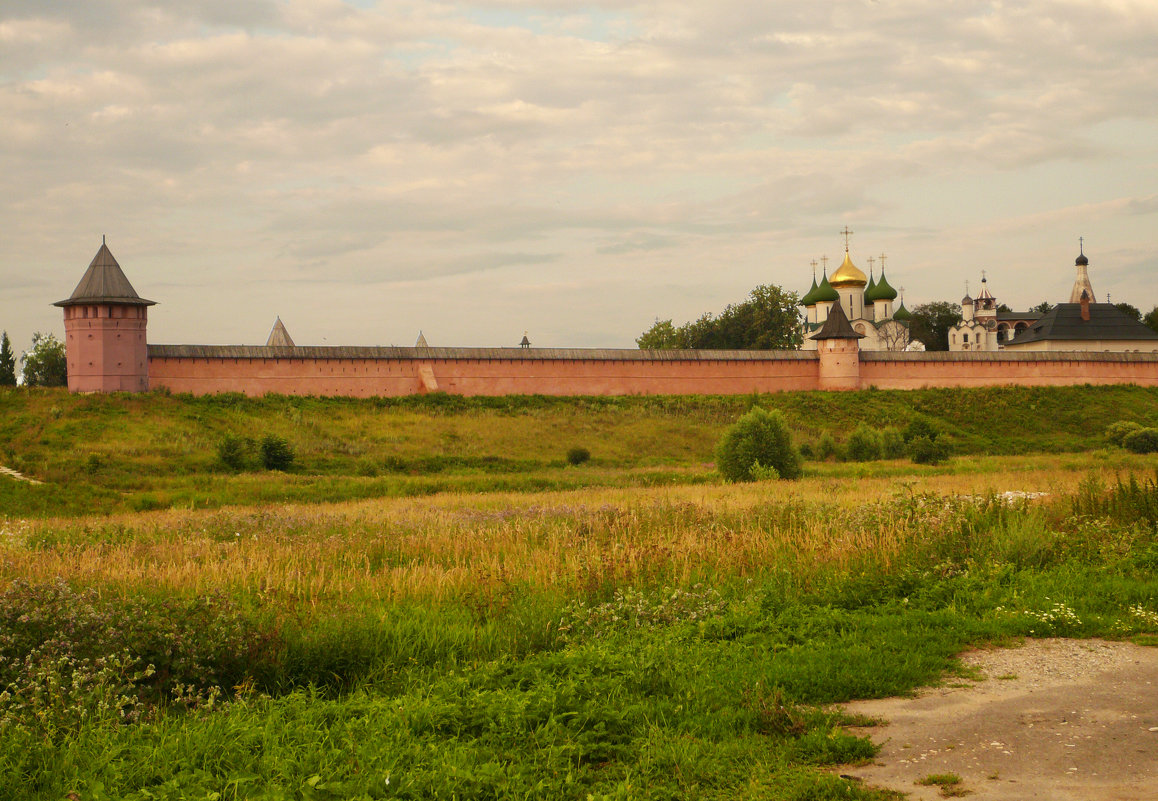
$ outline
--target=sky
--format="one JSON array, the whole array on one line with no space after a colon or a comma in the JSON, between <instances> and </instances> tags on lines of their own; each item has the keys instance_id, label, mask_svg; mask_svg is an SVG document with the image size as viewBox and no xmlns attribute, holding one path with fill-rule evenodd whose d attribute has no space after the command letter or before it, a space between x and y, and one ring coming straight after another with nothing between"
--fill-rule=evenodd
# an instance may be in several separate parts
<instances>
[{"instance_id":1,"label":"sky","mask_svg":"<svg viewBox=\"0 0 1158 801\"><path fill-rule=\"evenodd\" d=\"M140 296L159 302L150 312L148 341L160 344L263 344L278 315L298 345L412 345L421 330L432 346L514 346L524 334L541 347L627 347L658 318L684 322L744 300L755 285L774 284L804 294L816 259L838 266L848 226L852 259L863 270L885 253L888 279L909 306L976 293L984 270L993 295L1016 309L1068 299L1082 236L1094 290L1148 311L1158 303L1158 8L1153 0L775 0L684 2L497 0L492 2L236 0L0 0L0 323L20 353L36 330L64 335L58 301L69 296L104 237Z\"/></svg>"}]
</instances>

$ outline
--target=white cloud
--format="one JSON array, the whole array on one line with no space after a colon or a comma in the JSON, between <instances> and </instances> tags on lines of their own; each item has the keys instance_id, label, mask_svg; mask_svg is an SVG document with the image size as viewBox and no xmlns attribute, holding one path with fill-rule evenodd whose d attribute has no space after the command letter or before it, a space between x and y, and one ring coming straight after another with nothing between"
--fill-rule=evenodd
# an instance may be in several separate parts
<instances>
[{"instance_id":1,"label":"white cloud","mask_svg":"<svg viewBox=\"0 0 1158 801\"><path fill-rule=\"evenodd\" d=\"M1102 238L1105 254L1121 253L1123 276L1152 253L1158 132L1158 6L1127 2L934 3L929 0L682 4L497 0L482 3L293 1L283 3L167 2L144 7L124 0L46 4L24 0L0 10L0 210L9 226L0 248L0 281L26 287L30 271L46 282L45 305L68 294L104 232L140 293L162 301L150 324L170 341L237 341L262 292L302 309L294 330L366 343L357 321L384 314L400 328L380 335L407 343L417 327L440 330L461 344L496 341L510 326L504 316L524 314L543 332L586 332L570 345L627 345L656 315L684 319L743 297L755 283L808 284L808 260L840 249L836 229L851 223L856 253L892 252L890 275L920 298L956 297L964 277L992 252L1036 276L1045 253L1068 254L1078 233ZM56 311L21 298L0 307L0 325L24 342L34 329L60 328ZM534 278L534 309L519 306L519 285ZM1139 307L1158 303L1158 290L1133 286ZM391 286L387 311L361 287ZM315 302L322 281L329 301L349 308L341 316ZM222 285L254 296L220 301Z\"/></svg>"}]
</instances>

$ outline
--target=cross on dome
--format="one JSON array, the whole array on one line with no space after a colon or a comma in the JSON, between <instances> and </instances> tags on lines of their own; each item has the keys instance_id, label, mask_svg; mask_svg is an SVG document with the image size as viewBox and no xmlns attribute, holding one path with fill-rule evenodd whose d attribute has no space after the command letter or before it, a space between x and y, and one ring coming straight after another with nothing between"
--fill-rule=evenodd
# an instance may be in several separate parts
<instances>
[{"instance_id":1,"label":"cross on dome","mask_svg":"<svg viewBox=\"0 0 1158 801\"><path fill-rule=\"evenodd\" d=\"M845 240L845 246L846 254L849 250L849 238L854 232L849 229L847 224L840 233L844 236Z\"/></svg>"}]
</instances>

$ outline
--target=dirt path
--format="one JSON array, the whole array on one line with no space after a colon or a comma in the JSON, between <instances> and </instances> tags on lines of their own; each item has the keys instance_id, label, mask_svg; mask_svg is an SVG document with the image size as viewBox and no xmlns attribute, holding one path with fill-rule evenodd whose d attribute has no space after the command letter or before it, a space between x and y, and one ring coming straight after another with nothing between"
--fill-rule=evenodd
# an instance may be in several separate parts
<instances>
[{"instance_id":1,"label":"dirt path","mask_svg":"<svg viewBox=\"0 0 1158 801\"><path fill-rule=\"evenodd\" d=\"M912 800L945 798L938 786L918 786L917 781L934 774L957 774L962 782L956 787L972 799L1075 801L1152 801L1158 797L1158 650L1125 643L1052 639L1028 641L1023 647L971 652L963 656L964 663L977 669L986 678L960 686L922 690L916 697L849 703L848 711L885 720L885 725L857 730L883 746L873 765L840 771L872 785L906 792Z\"/></svg>"},{"instance_id":2,"label":"dirt path","mask_svg":"<svg viewBox=\"0 0 1158 801\"><path fill-rule=\"evenodd\" d=\"M0 475L6 475L16 480L23 481L33 484L41 484L42 482L27 477L17 471L7 467L0 465Z\"/></svg>"}]
</instances>

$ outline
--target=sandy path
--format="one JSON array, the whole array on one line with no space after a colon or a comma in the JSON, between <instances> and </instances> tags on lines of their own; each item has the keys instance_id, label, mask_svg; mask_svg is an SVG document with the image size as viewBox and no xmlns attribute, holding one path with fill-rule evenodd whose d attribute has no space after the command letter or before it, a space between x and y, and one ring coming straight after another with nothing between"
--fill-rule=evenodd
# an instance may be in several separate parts
<instances>
[{"instance_id":1,"label":"sandy path","mask_svg":"<svg viewBox=\"0 0 1158 801\"><path fill-rule=\"evenodd\" d=\"M23 481L33 484L41 484L42 482L27 477L17 471L7 467L0 465L0 474L8 476L16 480Z\"/></svg>"},{"instance_id":2,"label":"sandy path","mask_svg":"<svg viewBox=\"0 0 1158 801\"><path fill-rule=\"evenodd\" d=\"M874 764L840 771L872 785L906 792L911 799L942 799L940 788L918 786L914 782L932 774L957 773L970 799L1047 799L1051 801L1151 801L1158 797L1158 650L1125 643L1052 639L1028 641L1023 647L969 652L962 660L986 677L963 686L926 689L913 698L898 698L850 703L848 711L886 720L882 726L857 730L883 746Z\"/></svg>"}]
</instances>

